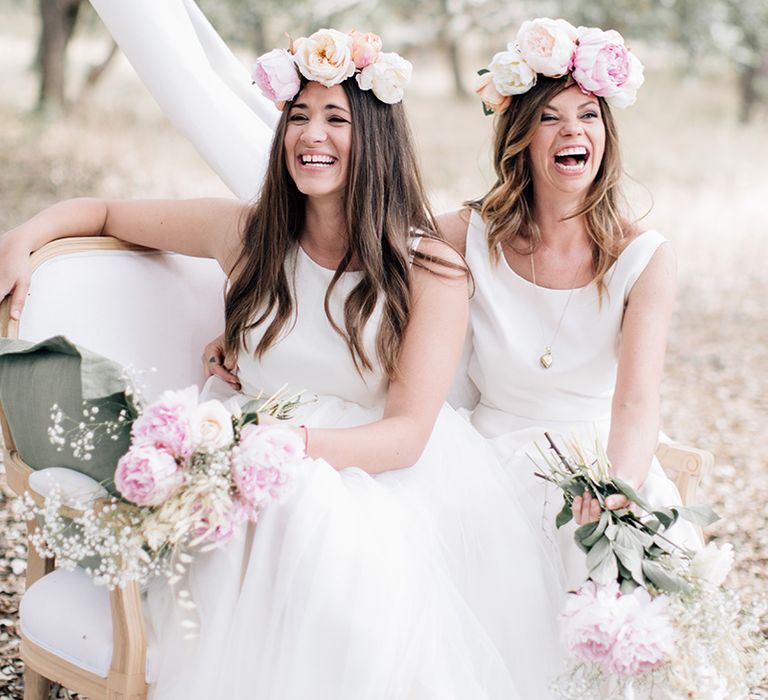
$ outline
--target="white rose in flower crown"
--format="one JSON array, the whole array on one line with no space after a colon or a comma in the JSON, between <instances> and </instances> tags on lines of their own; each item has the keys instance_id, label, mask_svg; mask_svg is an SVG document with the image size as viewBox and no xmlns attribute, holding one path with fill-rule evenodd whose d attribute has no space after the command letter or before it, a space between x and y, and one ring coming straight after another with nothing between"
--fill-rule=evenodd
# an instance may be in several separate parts
<instances>
[{"instance_id":1,"label":"white rose in flower crown","mask_svg":"<svg viewBox=\"0 0 768 700\"><path fill-rule=\"evenodd\" d=\"M691 562L689 572L693 576L708 582L718 588L723 582L730 571L734 560L732 544L725 544L719 548L714 542L710 542L707 546L697 552Z\"/></svg>"},{"instance_id":2,"label":"white rose in flower crown","mask_svg":"<svg viewBox=\"0 0 768 700\"><path fill-rule=\"evenodd\" d=\"M377 61L363 69L356 77L359 87L363 90L372 90L376 97L381 101L388 104L394 104L402 101L405 85L411 80L412 64L395 53L381 53Z\"/></svg>"},{"instance_id":3,"label":"white rose in flower crown","mask_svg":"<svg viewBox=\"0 0 768 700\"><path fill-rule=\"evenodd\" d=\"M573 55L576 48L577 29L567 21L560 19L539 18L523 22L517 36L517 46L523 58L534 71L549 77L559 77L566 74L570 68Z\"/></svg>"},{"instance_id":4,"label":"white rose in flower crown","mask_svg":"<svg viewBox=\"0 0 768 700\"><path fill-rule=\"evenodd\" d=\"M355 73L356 68L352 58L349 36L334 29L320 29L308 37L304 37L294 40L293 45L294 59L302 75L309 80L318 82L326 87L331 87L342 82Z\"/></svg>"},{"instance_id":5,"label":"white rose in flower crown","mask_svg":"<svg viewBox=\"0 0 768 700\"><path fill-rule=\"evenodd\" d=\"M496 53L488 67L493 79L493 83L500 95L507 96L525 93L535 85L537 77L535 71L528 65L514 45L509 44L507 51Z\"/></svg>"},{"instance_id":6,"label":"white rose in flower crown","mask_svg":"<svg viewBox=\"0 0 768 700\"><path fill-rule=\"evenodd\" d=\"M198 405L192 416L192 429L193 443L198 447L212 452L230 445L234 438L231 414L220 401L211 400Z\"/></svg>"}]
</instances>

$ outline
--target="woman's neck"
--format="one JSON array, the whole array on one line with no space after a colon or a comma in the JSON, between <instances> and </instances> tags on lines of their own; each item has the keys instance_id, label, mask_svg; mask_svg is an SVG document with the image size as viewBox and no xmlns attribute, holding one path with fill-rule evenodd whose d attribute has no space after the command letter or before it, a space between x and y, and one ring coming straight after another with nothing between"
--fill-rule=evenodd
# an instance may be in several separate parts
<instances>
[{"instance_id":1,"label":"woman's neck","mask_svg":"<svg viewBox=\"0 0 768 700\"><path fill-rule=\"evenodd\" d=\"M567 254L580 248L589 247L590 243L584 215L568 218L584 203L581 195L568 198L560 196L551 198L543 197L536 197L534 203L534 217L540 231L542 244L547 248Z\"/></svg>"},{"instance_id":2,"label":"woman's neck","mask_svg":"<svg viewBox=\"0 0 768 700\"><path fill-rule=\"evenodd\" d=\"M319 263L332 268L338 265L346 253L348 248L345 216L342 204L339 200L330 201L326 199L321 200L308 198L306 204L304 227L300 236L300 243L310 256Z\"/></svg>"}]
</instances>

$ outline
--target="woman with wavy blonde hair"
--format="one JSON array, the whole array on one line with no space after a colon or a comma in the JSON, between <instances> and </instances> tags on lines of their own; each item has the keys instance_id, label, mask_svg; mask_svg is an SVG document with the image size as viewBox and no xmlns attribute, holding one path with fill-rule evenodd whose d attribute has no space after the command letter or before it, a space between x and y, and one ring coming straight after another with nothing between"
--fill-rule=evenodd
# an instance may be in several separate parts
<instances>
[{"instance_id":1,"label":"woman with wavy blonde hair","mask_svg":"<svg viewBox=\"0 0 768 700\"><path fill-rule=\"evenodd\" d=\"M463 401L472 403L471 421L491 442L517 486L525 492L530 517L557 549L568 583L578 585L585 577L584 555L575 546L570 528L553 533L558 497L533 476L528 454L535 454L535 443L546 444L543 433L578 438L589 448L601 439L617 476L641 490L649 502L661 505L679 504L679 494L653 457L659 436L660 387L668 326L674 299L675 262L671 247L659 233L633 223L623 208L620 187L621 169L617 129L610 109L630 106L643 79L642 66L616 31L574 27L563 20L539 19L525 22L507 51L496 54L477 85L487 113L497 113L493 157L497 180L485 195L467 203L467 209L440 217L440 229L465 255L474 276L475 292L470 304L470 325ZM576 523L596 519L599 506L587 496L574 501ZM699 546L699 534L686 523L678 523L669 534L688 546ZM610 508L624 507L627 501L619 495L610 498Z\"/></svg>"}]
</instances>

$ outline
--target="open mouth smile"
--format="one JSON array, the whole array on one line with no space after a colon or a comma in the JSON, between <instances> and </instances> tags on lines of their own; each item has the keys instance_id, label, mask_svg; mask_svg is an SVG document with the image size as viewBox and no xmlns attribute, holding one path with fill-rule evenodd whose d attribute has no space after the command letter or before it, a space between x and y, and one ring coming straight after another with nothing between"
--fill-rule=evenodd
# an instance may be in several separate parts
<instances>
[{"instance_id":1,"label":"open mouth smile","mask_svg":"<svg viewBox=\"0 0 768 700\"><path fill-rule=\"evenodd\" d=\"M302 154L297 158L302 166L309 167L315 169L322 169L332 167L337 162L337 158L324 154Z\"/></svg>"},{"instance_id":2,"label":"open mouth smile","mask_svg":"<svg viewBox=\"0 0 768 700\"><path fill-rule=\"evenodd\" d=\"M554 159L555 166L558 171L569 174L579 174L585 170L589 157L589 152L585 146L570 146L562 149L555 154Z\"/></svg>"}]
</instances>

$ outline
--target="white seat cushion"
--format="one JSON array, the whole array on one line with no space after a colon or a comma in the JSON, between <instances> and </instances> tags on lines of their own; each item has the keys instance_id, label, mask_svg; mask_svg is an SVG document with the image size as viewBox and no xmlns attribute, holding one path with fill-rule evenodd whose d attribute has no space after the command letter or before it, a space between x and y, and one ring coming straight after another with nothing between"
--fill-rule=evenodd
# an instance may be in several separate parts
<instances>
[{"instance_id":1,"label":"white seat cushion","mask_svg":"<svg viewBox=\"0 0 768 700\"><path fill-rule=\"evenodd\" d=\"M29 486L36 493L47 498L55 488L60 492L63 505L73 507L84 507L97 499L108 495L107 490L94 479L87 475L72 469L61 467L53 467L32 472L29 477Z\"/></svg>"},{"instance_id":2,"label":"white seat cushion","mask_svg":"<svg viewBox=\"0 0 768 700\"><path fill-rule=\"evenodd\" d=\"M80 568L72 571L58 569L33 583L22 598L19 614L22 634L33 643L74 665L104 678L108 676L112 655L112 628L109 592L104 586L97 586ZM155 680L154 641L148 628L146 679L149 684Z\"/></svg>"}]
</instances>

